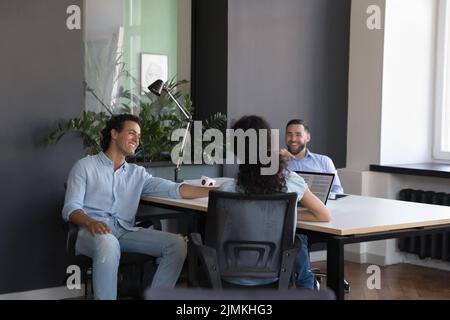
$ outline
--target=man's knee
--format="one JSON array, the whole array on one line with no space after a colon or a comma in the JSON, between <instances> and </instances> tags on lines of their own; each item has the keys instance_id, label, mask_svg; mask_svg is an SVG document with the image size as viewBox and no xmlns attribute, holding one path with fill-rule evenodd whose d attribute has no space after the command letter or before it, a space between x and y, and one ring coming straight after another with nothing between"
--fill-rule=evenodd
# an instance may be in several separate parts
<instances>
[{"instance_id":1,"label":"man's knee","mask_svg":"<svg viewBox=\"0 0 450 320\"><path fill-rule=\"evenodd\" d=\"M178 235L173 235L169 244L168 245L170 248L170 250L179 256L185 258L187 254L187 244L185 239L181 236L177 234Z\"/></svg>"},{"instance_id":2,"label":"man's knee","mask_svg":"<svg viewBox=\"0 0 450 320\"><path fill-rule=\"evenodd\" d=\"M120 245L118 239L114 235L110 234L106 234L102 235L95 235L99 238L96 243L95 253L97 259L99 259L100 263L119 263L121 254Z\"/></svg>"}]
</instances>

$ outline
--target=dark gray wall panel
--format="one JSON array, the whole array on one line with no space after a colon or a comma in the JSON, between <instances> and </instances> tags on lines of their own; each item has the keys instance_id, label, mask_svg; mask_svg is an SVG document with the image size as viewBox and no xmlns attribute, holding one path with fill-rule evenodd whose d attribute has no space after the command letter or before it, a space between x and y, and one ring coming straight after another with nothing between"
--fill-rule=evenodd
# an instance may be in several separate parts
<instances>
[{"instance_id":1,"label":"dark gray wall panel","mask_svg":"<svg viewBox=\"0 0 450 320\"><path fill-rule=\"evenodd\" d=\"M312 139L310 146L313 151L330 155L334 160L337 167L345 167L347 123L347 106L350 16L350 0L228 0L228 115L230 122L245 114L257 114L265 117L274 128L279 128L281 145L284 145L284 128L287 121L292 118L303 118L309 122L312 128Z\"/></svg>"},{"instance_id":2,"label":"dark gray wall panel","mask_svg":"<svg viewBox=\"0 0 450 320\"><path fill-rule=\"evenodd\" d=\"M228 51L227 47L228 27L228 0L192 0L192 73L191 77L192 81L192 96L195 109L195 119L203 120L218 112L225 114L227 113L227 69Z\"/></svg>"},{"instance_id":3,"label":"dark gray wall panel","mask_svg":"<svg viewBox=\"0 0 450 320\"><path fill-rule=\"evenodd\" d=\"M59 119L81 115L83 108L83 69L82 34L80 30L70 31L66 28L66 10L69 5L82 5L82 0L0 0L0 37L2 44L0 55L0 102L2 114L0 118L2 154L0 158L0 169L2 180L0 220L0 294L58 286L63 285L66 265L64 246L65 237L60 214L64 195L63 184L73 163L83 155L80 140L74 137L66 137L56 146L47 147L41 142Z\"/></svg>"}]
</instances>

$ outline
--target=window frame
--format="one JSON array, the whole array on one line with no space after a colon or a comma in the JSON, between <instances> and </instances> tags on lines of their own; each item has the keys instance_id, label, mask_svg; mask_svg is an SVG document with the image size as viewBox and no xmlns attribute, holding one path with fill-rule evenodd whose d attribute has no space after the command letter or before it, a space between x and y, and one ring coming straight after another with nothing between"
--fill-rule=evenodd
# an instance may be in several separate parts
<instances>
[{"instance_id":1,"label":"window frame","mask_svg":"<svg viewBox=\"0 0 450 320\"><path fill-rule=\"evenodd\" d=\"M448 56L450 52L450 0L440 0L438 3L437 43L436 50L436 82L434 127L433 152L433 160L444 161L450 161L450 150L446 151L442 148L445 125L444 121L446 117L450 120L450 114L445 116L446 108L450 111L450 106L446 106L446 104L450 104L450 96L447 92L447 88L450 88L450 57ZM450 126L450 123L446 124Z\"/></svg>"}]
</instances>

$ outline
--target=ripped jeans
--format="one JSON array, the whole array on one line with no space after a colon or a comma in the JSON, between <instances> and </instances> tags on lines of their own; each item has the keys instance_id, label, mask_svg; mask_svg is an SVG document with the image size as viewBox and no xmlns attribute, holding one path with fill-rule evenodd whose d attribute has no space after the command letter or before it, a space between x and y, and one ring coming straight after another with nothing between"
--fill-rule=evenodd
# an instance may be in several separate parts
<instances>
[{"instance_id":1,"label":"ripped jeans","mask_svg":"<svg viewBox=\"0 0 450 320\"><path fill-rule=\"evenodd\" d=\"M159 257L159 264L151 285L152 288L173 288L178 280L187 252L187 246L185 240L180 235L151 229L140 229L137 231L129 231L125 229L114 219L110 219L106 222L111 229L111 234L97 234L93 237L87 228L81 228L79 231L76 246L76 253L85 255L91 257L93 261L93 283L95 299L106 300L115 300L117 297L117 282L118 270L121 252L133 252L147 254L155 257Z\"/></svg>"}]
</instances>

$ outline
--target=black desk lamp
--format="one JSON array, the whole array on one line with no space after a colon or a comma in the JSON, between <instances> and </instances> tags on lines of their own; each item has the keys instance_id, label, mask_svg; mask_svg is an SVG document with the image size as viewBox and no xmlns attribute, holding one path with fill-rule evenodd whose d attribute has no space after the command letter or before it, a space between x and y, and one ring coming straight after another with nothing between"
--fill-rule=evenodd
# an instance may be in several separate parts
<instances>
[{"instance_id":1,"label":"black desk lamp","mask_svg":"<svg viewBox=\"0 0 450 320\"><path fill-rule=\"evenodd\" d=\"M183 138L179 156L176 167L174 171L174 182L180 182L183 180L178 180L178 175L183 157L183 153L188 133L189 133L191 125L193 121L192 117L188 110L183 106L180 103L172 93L170 89L166 86L162 80L157 80L147 88L154 94L160 96L163 90L164 90L175 103L180 110L186 118L188 122L185 133Z\"/></svg>"}]
</instances>

